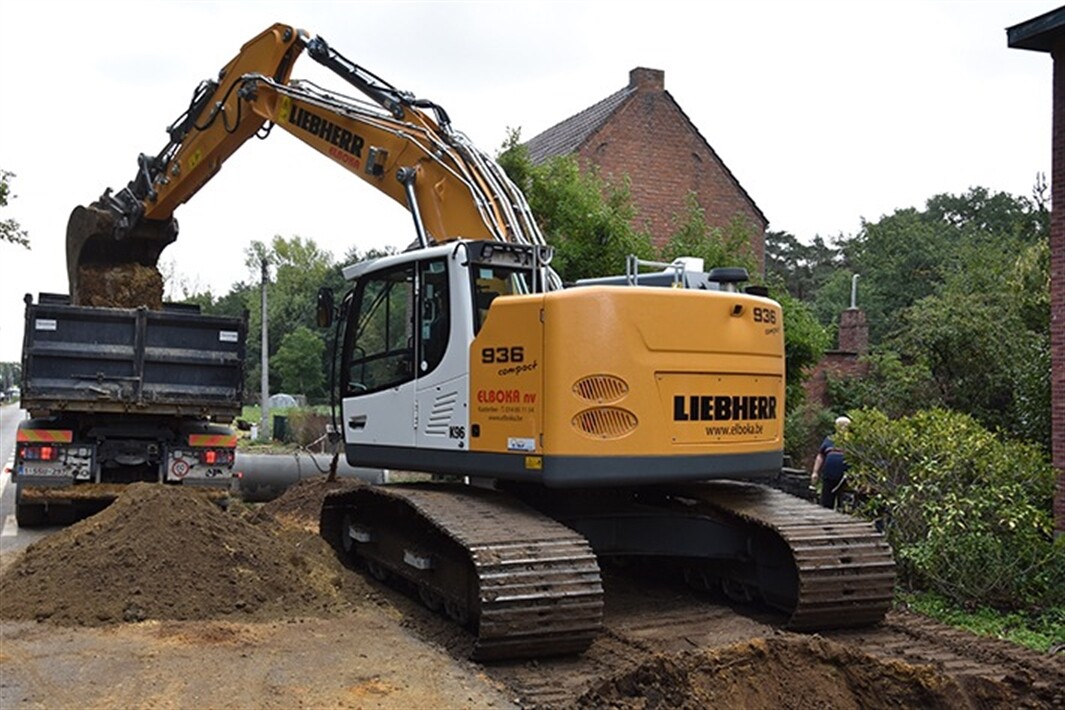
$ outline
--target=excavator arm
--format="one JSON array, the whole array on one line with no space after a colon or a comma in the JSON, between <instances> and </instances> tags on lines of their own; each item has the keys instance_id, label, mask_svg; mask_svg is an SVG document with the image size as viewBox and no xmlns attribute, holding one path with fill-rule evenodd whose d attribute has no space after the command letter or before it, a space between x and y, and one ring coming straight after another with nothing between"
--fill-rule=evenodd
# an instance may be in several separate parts
<instances>
[{"instance_id":1,"label":"excavator arm","mask_svg":"<svg viewBox=\"0 0 1065 710\"><path fill-rule=\"evenodd\" d=\"M77 302L79 272L84 266L138 264L154 268L163 249L177 238L177 225L172 214L214 176L227 158L255 134L264 137L277 125L411 210L420 246L463 238L545 244L522 194L490 156L477 149L464 135L453 130L442 107L396 88L337 53L322 39L278 23L245 44L238 55L220 71L218 79L200 83L187 110L169 127L169 143L155 156L140 155L137 174L123 190L105 192L92 206L75 208L68 223L67 252L71 293ZM290 80L293 64L303 50L370 99L370 103L324 89L310 83ZM551 286L561 285L552 274Z\"/></svg>"},{"instance_id":2,"label":"excavator arm","mask_svg":"<svg viewBox=\"0 0 1065 710\"><path fill-rule=\"evenodd\" d=\"M277 81L287 81L296 58L304 48L306 37L293 28L278 23L245 44L238 55L221 69L217 79L202 82L196 90L188 108L168 129L168 142L156 156L139 155L137 173L127 186L114 192L109 189L92 205L76 207L69 218L67 233L67 264L71 295L78 303L80 271L90 265L110 266L136 264L155 268L162 250L176 239L178 231L174 210L194 195L220 168L223 162L262 127L264 120L255 114L245 114L236 90L247 72L266 72Z\"/></svg>"}]
</instances>

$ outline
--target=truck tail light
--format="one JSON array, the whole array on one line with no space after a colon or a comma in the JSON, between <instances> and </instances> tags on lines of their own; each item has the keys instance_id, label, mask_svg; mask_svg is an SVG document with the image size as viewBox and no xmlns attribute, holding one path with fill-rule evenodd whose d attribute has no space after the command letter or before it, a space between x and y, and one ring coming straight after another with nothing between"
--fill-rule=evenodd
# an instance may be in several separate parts
<instances>
[{"instance_id":1,"label":"truck tail light","mask_svg":"<svg viewBox=\"0 0 1065 710\"><path fill-rule=\"evenodd\" d=\"M229 449L216 449L206 448L197 450L197 455L200 463L209 466L224 466L233 464L235 460L235 454L233 450Z\"/></svg>"},{"instance_id":2,"label":"truck tail light","mask_svg":"<svg viewBox=\"0 0 1065 710\"><path fill-rule=\"evenodd\" d=\"M28 446L22 448L21 453L23 460L30 461L53 461L57 459L58 448L54 446Z\"/></svg>"}]
</instances>

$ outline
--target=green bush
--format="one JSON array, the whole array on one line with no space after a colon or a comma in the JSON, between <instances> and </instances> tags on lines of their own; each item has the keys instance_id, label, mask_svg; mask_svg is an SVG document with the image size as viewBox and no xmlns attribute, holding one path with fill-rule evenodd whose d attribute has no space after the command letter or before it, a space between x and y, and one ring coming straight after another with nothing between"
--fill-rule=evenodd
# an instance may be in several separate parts
<instances>
[{"instance_id":1,"label":"green bush","mask_svg":"<svg viewBox=\"0 0 1065 710\"><path fill-rule=\"evenodd\" d=\"M804 386L810 371L822 358L829 344L828 336L824 328L818 323L809 306L791 296L783 289L774 289L771 294L781 305L784 323L786 387L786 408L789 413L801 408L805 400Z\"/></svg>"},{"instance_id":2,"label":"green bush","mask_svg":"<svg viewBox=\"0 0 1065 710\"><path fill-rule=\"evenodd\" d=\"M1037 446L998 438L966 414L942 410L922 411L894 421L878 410L861 410L853 414L853 425L842 440L851 465L850 484L869 495L866 512L883 520L904 585L937 592L960 604L988 604L1003 608L1065 604L1065 539L1055 546L1052 535L1051 503L1054 473Z\"/></svg>"},{"instance_id":3,"label":"green bush","mask_svg":"<svg viewBox=\"0 0 1065 710\"><path fill-rule=\"evenodd\" d=\"M800 407L789 410L785 417L785 432L784 437L785 455L789 457L791 466L798 468L806 468L811 466L824 437L834 431L834 421L837 414L827 409L822 408L813 402L804 402Z\"/></svg>"}]
</instances>

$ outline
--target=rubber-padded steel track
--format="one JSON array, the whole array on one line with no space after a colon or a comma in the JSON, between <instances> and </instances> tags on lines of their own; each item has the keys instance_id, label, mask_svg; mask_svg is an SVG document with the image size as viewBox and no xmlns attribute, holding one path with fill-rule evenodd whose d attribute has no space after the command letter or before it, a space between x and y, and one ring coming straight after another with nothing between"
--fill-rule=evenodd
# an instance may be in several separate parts
<instances>
[{"instance_id":1,"label":"rubber-padded steel track","mask_svg":"<svg viewBox=\"0 0 1065 710\"><path fill-rule=\"evenodd\" d=\"M603 590L596 556L581 535L506 495L497 492L444 484L412 484L363 488L327 498L323 512L323 535L329 509L334 519L347 511L355 523L372 506L405 506L413 515L403 517L427 524L465 550L474 573L476 608L469 609L479 631L472 657L478 660L530 657L583 652L592 642L602 626ZM392 563L391 570L418 584L420 575ZM467 590L447 589L446 595L453 598L467 596ZM379 530L374 534L386 535L393 531ZM431 550L432 542L427 542L424 549Z\"/></svg>"},{"instance_id":2,"label":"rubber-padded steel track","mask_svg":"<svg viewBox=\"0 0 1065 710\"><path fill-rule=\"evenodd\" d=\"M756 485L727 482L714 482L683 487L683 493L718 511L775 533L791 551L798 577L797 594L788 624L789 628L801 631L866 626L880 622L891 606L895 579L895 565L889 545L872 524L802 500L779 491Z\"/></svg>"}]
</instances>

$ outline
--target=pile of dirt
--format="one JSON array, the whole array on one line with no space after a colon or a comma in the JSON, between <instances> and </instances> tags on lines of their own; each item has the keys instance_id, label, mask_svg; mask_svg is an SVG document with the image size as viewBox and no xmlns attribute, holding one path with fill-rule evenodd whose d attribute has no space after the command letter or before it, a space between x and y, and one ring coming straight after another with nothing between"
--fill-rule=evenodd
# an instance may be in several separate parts
<instances>
[{"instance_id":1,"label":"pile of dirt","mask_svg":"<svg viewBox=\"0 0 1065 710\"><path fill-rule=\"evenodd\" d=\"M914 707L947 709L967 706L965 695L956 682L928 666L914 666L898 661L884 662L853 648L815 637L784 636L743 642L719 649L658 656L593 688L577 699L578 708L621 708L647 710L654 708L763 707L794 709L832 708L842 709Z\"/></svg>"},{"instance_id":2,"label":"pile of dirt","mask_svg":"<svg viewBox=\"0 0 1065 710\"><path fill-rule=\"evenodd\" d=\"M97 625L153 619L192 620L236 618L260 620L335 615L349 610L366 595L363 581L340 565L333 550L318 536L265 521L255 523L218 507L196 492L178 487L133 483L109 508L34 544L0 576L0 618L46 620L65 625Z\"/></svg>"},{"instance_id":3,"label":"pile of dirt","mask_svg":"<svg viewBox=\"0 0 1065 710\"><path fill-rule=\"evenodd\" d=\"M318 533L320 512L326 495L331 492L349 490L365 484L357 479L340 479L329 481L327 475L318 475L303 479L292 485L280 496L264 504L259 510L258 516L269 516L286 526L292 527L314 533Z\"/></svg>"},{"instance_id":4,"label":"pile of dirt","mask_svg":"<svg viewBox=\"0 0 1065 710\"><path fill-rule=\"evenodd\" d=\"M158 310L162 309L163 289L163 279L157 268L134 263L110 265L84 265L78 268L78 292L74 301L80 305L96 307L131 308L145 307L151 310Z\"/></svg>"}]
</instances>

